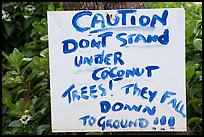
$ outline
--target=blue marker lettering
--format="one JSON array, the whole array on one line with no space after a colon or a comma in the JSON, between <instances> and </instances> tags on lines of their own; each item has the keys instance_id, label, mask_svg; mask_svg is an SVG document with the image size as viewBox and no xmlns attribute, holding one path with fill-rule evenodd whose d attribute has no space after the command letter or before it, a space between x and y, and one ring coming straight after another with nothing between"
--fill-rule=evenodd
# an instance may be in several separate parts
<instances>
[{"instance_id":1,"label":"blue marker lettering","mask_svg":"<svg viewBox=\"0 0 204 137\"><path fill-rule=\"evenodd\" d=\"M136 13L137 10L118 10L117 12L120 14L122 14L122 25L126 25L126 15L130 13Z\"/></svg>"},{"instance_id":2,"label":"blue marker lettering","mask_svg":"<svg viewBox=\"0 0 204 137\"><path fill-rule=\"evenodd\" d=\"M135 34L131 34L129 35L128 36L128 44L132 44L133 42L133 38L131 38L137 35Z\"/></svg>"},{"instance_id":3,"label":"blue marker lettering","mask_svg":"<svg viewBox=\"0 0 204 137\"><path fill-rule=\"evenodd\" d=\"M135 83L134 86L133 94L134 96L137 92L138 94L136 95L141 95L141 90L137 85L137 83Z\"/></svg>"},{"instance_id":4,"label":"blue marker lettering","mask_svg":"<svg viewBox=\"0 0 204 137\"><path fill-rule=\"evenodd\" d=\"M99 49L100 47L101 41L96 42L95 38L94 40L93 38L91 42L91 47L94 48L95 47Z\"/></svg>"},{"instance_id":5,"label":"blue marker lettering","mask_svg":"<svg viewBox=\"0 0 204 137\"><path fill-rule=\"evenodd\" d=\"M140 16L139 20L139 24L142 26L147 26L150 22L150 18L147 16L143 15L141 16Z\"/></svg>"},{"instance_id":6,"label":"blue marker lettering","mask_svg":"<svg viewBox=\"0 0 204 137\"><path fill-rule=\"evenodd\" d=\"M149 89L147 87L143 87L141 91L141 97L147 99L149 99L143 95L148 93L147 92L146 90Z\"/></svg>"},{"instance_id":7,"label":"blue marker lettering","mask_svg":"<svg viewBox=\"0 0 204 137\"><path fill-rule=\"evenodd\" d=\"M75 90L72 92L72 97L74 102L76 100L74 99L80 100L81 97L79 96L77 90Z\"/></svg>"},{"instance_id":8,"label":"blue marker lettering","mask_svg":"<svg viewBox=\"0 0 204 137\"><path fill-rule=\"evenodd\" d=\"M158 39L158 35L153 35L155 36L148 35L146 42L149 43L153 42L151 41L156 42Z\"/></svg>"},{"instance_id":9,"label":"blue marker lettering","mask_svg":"<svg viewBox=\"0 0 204 137\"><path fill-rule=\"evenodd\" d=\"M156 96L157 95L157 91L151 92L149 89L149 95L150 95L149 100L150 104Z\"/></svg>"},{"instance_id":10,"label":"blue marker lettering","mask_svg":"<svg viewBox=\"0 0 204 137\"><path fill-rule=\"evenodd\" d=\"M142 128L146 128L149 124L149 122L144 118L140 118L138 119L139 121L139 127Z\"/></svg>"},{"instance_id":11,"label":"blue marker lettering","mask_svg":"<svg viewBox=\"0 0 204 137\"><path fill-rule=\"evenodd\" d=\"M105 68L106 68L108 67L104 67L97 69L93 71L92 75L92 79L97 81L97 80L101 79L95 75L97 74L97 73Z\"/></svg>"},{"instance_id":12,"label":"blue marker lettering","mask_svg":"<svg viewBox=\"0 0 204 137\"><path fill-rule=\"evenodd\" d=\"M135 39L134 42L137 43L141 40L144 42L142 43L146 43L146 39L145 38L142 34L138 34Z\"/></svg>"},{"instance_id":13,"label":"blue marker lettering","mask_svg":"<svg viewBox=\"0 0 204 137\"><path fill-rule=\"evenodd\" d=\"M106 55L104 59L104 63L107 65L108 65L112 64L109 62L110 58L110 57L114 54L110 53Z\"/></svg>"},{"instance_id":14,"label":"blue marker lettering","mask_svg":"<svg viewBox=\"0 0 204 137\"><path fill-rule=\"evenodd\" d=\"M114 23L111 23L111 21L112 15L111 18L109 14L106 15L107 23L109 26L114 26L118 25L120 17L119 19L119 17L116 13L114 21Z\"/></svg>"},{"instance_id":15,"label":"blue marker lettering","mask_svg":"<svg viewBox=\"0 0 204 137\"><path fill-rule=\"evenodd\" d=\"M147 72L147 76L150 77L152 76L152 70L160 69L159 68L159 66L147 66L146 68Z\"/></svg>"},{"instance_id":16,"label":"blue marker lettering","mask_svg":"<svg viewBox=\"0 0 204 137\"><path fill-rule=\"evenodd\" d=\"M96 118L92 117L91 117L88 122L90 126L94 126L92 125L96 122Z\"/></svg>"},{"instance_id":17,"label":"blue marker lettering","mask_svg":"<svg viewBox=\"0 0 204 137\"><path fill-rule=\"evenodd\" d=\"M98 35L98 37L102 37L102 47L106 47L106 38L112 36L113 32L105 32L105 33Z\"/></svg>"},{"instance_id":18,"label":"blue marker lettering","mask_svg":"<svg viewBox=\"0 0 204 137\"><path fill-rule=\"evenodd\" d=\"M135 110L133 111L139 112L141 109L142 105L136 106L137 105L133 105L132 108L130 105L126 104L125 105L124 110L129 110L130 111Z\"/></svg>"},{"instance_id":19,"label":"blue marker lettering","mask_svg":"<svg viewBox=\"0 0 204 137\"><path fill-rule=\"evenodd\" d=\"M107 101L101 101L100 103L101 113L106 113L110 110L111 106L111 104Z\"/></svg>"},{"instance_id":20,"label":"blue marker lettering","mask_svg":"<svg viewBox=\"0 0 204 137\"><path fill-rule=\"evenodd\" d=\"M171 116L168 121L168 125L171 127L175 125L175 118L172 116Z\"/></svg>"},{"instance_id":21,"label":"blue marker lettering","mask_svg":"<svg viewBox=\"0 0 204 137\"><path fill-rule=\"evenodd\" d=\"M81 96L82 98L87 100L87 99L90 97L84 94L87 94L87 86L83 87L81 89Z\"/></svg>"},{"instance_id":22,"label":"blue marker lettering","mask_svg":"<svg viewBox=\"0 0 204 137\"><path fill-rule=\"evenodd\" d=\"M82 48L88 48L89 46L89 41L85 39L81 39L79 43L79 47ZM85 43L85 45L82 44Z\"/></svg>"},{"instance_id":23,"label":"blue marker lettering","mask_svg":"<svg viewBox=\"0 0 204 137\"><path fill-rule=\"evenodd\" d=\"M111 79L109 82L109 89L112 90L113 86L113 81Z\"/></svg>"},{"instance_id":24,"label":"blue marker lettering","mask_svg":"<svg viewBox=\"0 0 204 137\"><path fill-rule=\"evenodd\" d=\"M84 12L80 12L76 14L75 14L72 20L72 24L77 31L82 32L86 31L90 29L90 27L85 27L83 28L79 26L78 21L79 18L85 16L86 15L91 16L92 14L92 12L88 11L82 11Z\"/></svg>"},{"instance_id":25,"label":"blue marker lettering","mask_svg":"<svg viewBox=\"0 0 204 137\"><path fill-rule=\"evenodd\" d=\"M98 87L100 91L101 90L102 91L101 96L102 98L102 96L106 96L106 89L102 87L102 85L101 83Z\"/></svg>"},{"instance_id":26,"label":"blue marker lettering","mask_svg":"<svg viewBox=\"0 0 204 137\"><path fill-rule=\"evenodd\" d=\"M148 112L149 115L154 115L156 111L156 106L153 106L151 110L150 107L146 106L145 107L142 112L144 112L142 113Z\"/></svg>"},{"instance_id":27,"label":"blue marker lettering","mask_svg":"<svg viewBox=\"0 0 204 137\"><path fill-rule=\"evenodd\" d=\"M122 103L118 102L117 102L112 106L112 110L113 112L120 111L123 107L124 105ZM117 107L118 105L118 109Z\"/></svg>"},{"instance_id":28,"label":"blue marker lettering","mask_svg":"<svg viewBox=\"0 0 204 137\"><path fill-rule=\"evenodd\" d=\"M128 41L120 36L127 35L127 33L120 33L116 35L116 38L122 42L124 42L119 46L122 47L126 46L127 42Z\"/></svg>"},{"instance_id":29,"label":"blue marker lettering","mask_svg":"<svg viewBox=\"0 0 204 137\"><path fill-rule=\"evenodd\" d=\"M96 89L95 91L96 85L92 85L91 87L90 85L90 95L93 99L97 98L97 95L93 95L98 91Z\"/></svg>"},{"instance_id":30,"label":"blue marker lettering","mask_svg":"<svg viewBox=\"0 0 204 137\"><path fill-rule=\"evenodd\" d=\"M130 93L129 89L135 85L133 84L130 84L123 86L121 89L125 88L125 94L129 94Z\"/></svg>"},{"instance_id":31,"label":"blue marker lettering","mask_svg":"<svg viewBox=\"0 0 204 137\"><path fill-rule=\"evenodd\" d=\"M151 27L155 27L156 22L157 20L161 22L163 24L161 25L166 25L166 21L168 14L168 10L164 10L162 14L162 17L157 16L159 15L154 14L152 18L152 20L150 24Z\"/></svg>"},{"instance_id":32,"label":"blue marker lettering","mask_svg":"<svg viewBox=\"0 0 204 137\"><path fill-rule=\"evenodd\" d=\"M162 116L161 120L160 118L160 123L161 125L165 125L166 123L166 116Z\"/></svg>"},{"instance_id":33,"label":"blue marker lettering","mask_svg":"<svg viewBox=\"0 0 204 137\"><path fill-rule=\"evenodd\" d=\"M81 66L83 58L82 56L78 57L80 58L78 62L77 61L78 56L77 55L74 59L74 62L75 66L79 67L80 66Z\"/></svg>"},{"instance_id":34,"label":"blue marker lettering","mask_svg":"<svg viewBox=\"0 0 204 137\"><path fill-rule=\"evenodd\" d=\"M100 118L99 119L97 123L98 126L101 127L102 127L102 132L105 128L105 122L104 120L102 124L101 122L104 118L105 120L105 116L104 116Z\"/></svg>"},{"instance_id":35,"label":"blue marker lettering","mask_svg":"<svg viewBox=\"0 0 204 137\"><path fill-rule=\"evenodd\" d=\"M112 128L113 127L111 123L112 123L112 119L108 119L106 122L106 127L108 127Z\"/></svg>"},{"instance_id":36,"label":"blue marker lettering","mask_svg":"<svg viewBox=\"0 0 204 137\"><path fill-rule=\"evenodd\" d=\"M124 120L122 118L121 123L121 127L123 128L127 128L128 124L127 126L128 123L128 120L126 119L124 124L123 122Z\"/></svg>"},{"instance_id":37,"label":"blue marker lettering","mask_svg":"<svg viewBox=\"0 0 204 137\"><path fill-rule=\"evenodd\" d=\"M87 122L88 118L89 120L90 115L86 115L88 116L85 116L78 119L83 121L83 125L85 126Z\"/></svg>"},{"instance_id":38,"label":"blue marker lettering","mask_svg":"<svg viewBox=\"0 0 204 137\"><path fill-rule=\"evenodd\" d=\"M160 103L164 103L166 99L166 98L170 98L169 94L170 95L176 95L176 93L174 92L166 91L162 97L160 101Z\"/></svg>"},{"instance_id":39,"label":"blue marker lettering","mask_svg":"<svg viewBox=\"0 0 204 137\"><path fill-rule=\"evenodd\" d=\"M94 26L98 23L101 23L101 28L104 28L105 26L104 22L104 18L100 13L96 13L93 18L92 20L91 27L94 28L96 27ZM102 20L98 20L98 17L102 18L100 19Z\"/></svg>"},{"instance_id":40,"label":"blue marker lettering","mask_svg":"<svg viewBox=\"0 0 204 137\"><path fill-rule=\"evenodd\" d=\"M62 41L63 45L63 53L66 54L71 53L76 51L78 47L78 43L73 39L70 39ZM73 46L74 47L70 49L69 44L72 44Z\"/></svg>"},{"instance_id":41,"label":"blue marker lettering","mask_svg":"<svg viewBox=\"0 0 204 137\"><path fill-rule=\"evenodd\" d=\"M158 40L161 44L166 45L169 43L169 31L170 30L166 29L164 30L164 34L159 36L158 39Z\"/></svg>"},{"instance_id":42,"label":"blue marker lettering","mask_svg":"<svg viewBox=\"0 0 204 137\"><path fill-rule=\"evenodd\" d=\"M136 24L136 20L135 16L131 16L131 25L135 25Z\"/></svg>"},{"instance_id":43,"label":"blue marker lettering","mask_svg":"<svg viewBox=\"0 0 204 137\"><path fill-rule=\"evenodd\" d=\"M92 55L90 58L86 57L84 57L84 61L83 64L89 63L88 64L90 67L93 62L93 60Z\"/></svg>"},{"instance_id":44,"label":"blue marker lettering","mask_svg":"<svg viewBox=\"0 0 204 137\"><path fill-rule=\"evenodd\" d=\"M75 86L73 83L62 95L62 97L64 97L68 96L68 102L71 103L71 93L70 93L73 88L74 90Z\"/></svg>"},{"instance_id":45,"label":"blue marker lettering","mask_svg":"<svg viewBox=\"0 0 204 137\"><path fill-rule=\"evenodd\" d=\"M114 55L114 65L116 65L118 61L120 64L120 65L124 65L124 61L121 59L122 55L122 53L120 52L115 52Z\"/></svg>"},{"instance_id":46,"label":"blue marker lettering","mask_svg":"<svg viewBox=\"0 0 204 137\"><path fill-rule=\"evenodd\" d=\"M113 123L113 127L116 129L118 129L120 126L120 121L119 120L115 120Z\"/></svg>"}]
</instances>

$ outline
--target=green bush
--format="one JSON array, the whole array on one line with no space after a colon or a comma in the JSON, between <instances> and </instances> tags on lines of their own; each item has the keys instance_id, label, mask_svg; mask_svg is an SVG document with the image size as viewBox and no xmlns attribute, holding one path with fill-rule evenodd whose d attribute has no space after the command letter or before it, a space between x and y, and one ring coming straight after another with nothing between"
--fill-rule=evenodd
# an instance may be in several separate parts
<instances>
[{"instance_id":1,"label":"green bush","mask_svg":"<svg viewBox=\"0 0 204 137\"><path fill-rule=\"evenodd\" d=\"M47 135L52 134L50 125L51 121L50 110L50 98L49 75L49 61L47 29L47 20L46 16L48 10L62 10L62 3L56 2L3 2L2 5L2 43L3 47L2 56L3 54L2 63L2 131L2 135L23 134L45 134ZM185 7L186 22L185 26L186 58L186 79L188 126L195 134L202 134L202 76L202 16L202 5L197 5L190 2L146 2L145 4L146 8L178 8ZM97 133L87 133L87 135L94 134L99 134Z\"/></svg>"},{"instance_id":2,"label":"green bush","mask_svg":"<svg viewBox=\"0 0 204 137\"><path fill-rule=\"evenodd\" d=\"M9 134L51 134L51 130L50 125L51 121L50 110L50 100L49 73L49 69L47 27L47 19L46 21L47 10L62 10L61 3L31 2L8 2L2 4L3 10L3 14L2 18L3 26L2 32L3 36L3 49L2 53L3 57L2 64L2 93L3 97L2 104L3 102L2 108L3 112L2 117L2 134L8 135Z\"/></svg>"}]
</instances>

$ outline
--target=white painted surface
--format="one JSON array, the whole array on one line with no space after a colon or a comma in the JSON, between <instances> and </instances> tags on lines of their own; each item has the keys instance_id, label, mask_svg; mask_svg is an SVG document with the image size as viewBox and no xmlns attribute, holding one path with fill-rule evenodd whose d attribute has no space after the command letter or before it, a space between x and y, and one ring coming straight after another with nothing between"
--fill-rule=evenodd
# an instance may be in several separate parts
<instances>
[{"instance_id":1,"label":"white painted surface","mask_svg":"<svg viewBox=\"0 0 204 137\"><path fill-rule=\"evenodd\" d=\"M172 106L172 104L167 104L176 97L177 105L180 100L182 102L178 106L179 111L183 103L183 112L186 116L186 101L185 78L185 16L184 9L174 8L176 9L137 9L137 12L133 14L127 14L127 26L131 26L130 19L132 15L136 16L136 26L140 26L139 19L142 15L148 16L151 22L153 14L157 14L160 18L164 10L168 10L168 15L166 19L167 25L162 25L158 20L154 28L148 28L124 30L111 30L113 33L112 37L107 37L106 47L94 48L79 48L74 52L68 54L64 54L62 41L69 39L74 39L78 42L82 39L88 39L91 43L91 39L102 40L96 36L105 32L109 32L109 30L96 33L89 36L91 30L100 29L101 24L96 24L96 27L84 32L79 32L73 27L72 22L73 16L82 11L58 11L48 12L48 26L49 46L50 68L51 105L52 125L52 132L70 132L107 131L154 131L154 126L158 132L163 128L167 131L186 131L186 117L182 117ZM152 77L147 77L147 71L145 70L143 75L139 77L137 76L127 78L117 81L113 81L113 87L111 91L109 88L110 76L106 79L93 80L92 75L93 71L99 68L104 67L112 68L117 67L117 70L121 70L132 69L133 67L141 69L148 66L159 66L159 69L152 71ZM137 34L141 34L145 36L150 35L162 35L165 29L169 29L169 41L167 45L163 45L159 42L145 43L141 40L139 43L128 44L124 47L119 46L123 43L115 37L118 33ZM83 64L78 67L75 66L74 61L75 57L83 56L93 56L102 53L103 49L105 54L119 52L123 53L121 58L124 62L124 66L119 63L113 65L113 56L111 56L109 61L112 65L100 64L91 64L93 65ZM145 118L149 123L147 127L143 128L139 127L138 121L136 126L124 128L119 127L119 129L107 127L106 126L104 131L97 123L99 119L104 116L106 117L101 122L107 122L108 119L123 121L124 124L126 120L139 121L138 118ZM122 109L121 111L114 112L111 110L106 113L101 113L100 102L103 101L108 101L112 105L117 102L130 105L142 106L140 112L126 110ZM87 15L79 18L78 23L81 26L89 27L93 17L97 12L103 15L106 20L106 14L118 15L120 19L123 17L114 10L90 10L92 13L91 17ZM75 89L81 97L81 87L87 86L87 92L88 100L81 98L78 100L72 101L68 104L68 96L63 98L62 95L73 83L76 87L70 92L72 93ZM124 89L121 89L124 85L136 83L141 90L144 87L148 87L147 94L142 95L148 99L133 94L132 87L129 94L125 94ZM96 122L90 127L88 120L85 126L80 118L87 115L96 118ZM176 95L173 95L166 99L164 103L159 102L166 91L176 92ZM156 108L154 115L150 115L146 112L141 112L146 105L151 108L155 106ZM91 98L89 87L92 85L96 85L96 99ZM170 129L168 121L171 116L175 117L175 122L174 129ZM158 91L152 102L148 101L150 96L148 92L149 90L154 91ZM125 27L121 22L116 26L108 26L105 20L105 28ZM101 96L102 91L98 87L100 84L106 91L106 96ZM164 125L159 121L164 116L168 119ZM159 120L157 126L153 122L157 116ZM127 36L123 36L123 38L127 38Z\"/></svg>"}]
</instances>

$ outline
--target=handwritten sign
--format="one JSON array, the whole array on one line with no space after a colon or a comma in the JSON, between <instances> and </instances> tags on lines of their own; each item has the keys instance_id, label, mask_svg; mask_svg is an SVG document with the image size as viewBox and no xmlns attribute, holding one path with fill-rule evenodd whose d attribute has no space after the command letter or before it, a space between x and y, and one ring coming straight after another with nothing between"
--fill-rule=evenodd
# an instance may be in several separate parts
<instances>
[{"instance_id":1,"label":"handwritten sign","mask_svg":"<svg viewBox=\"0 0 204 137\"><path fill-rule=\"evenodd\" d=\"M52 132L81 132L100 131L104 132L109 131L186 131L186 101L185 78L185 39L184 35L185 23L185 14L184 9L180 8L171 9L139 9L107 10L64 11L48 11L48 18L49 53L50 63L50 76L51 100Z\"/></svg>"}]
</instances>

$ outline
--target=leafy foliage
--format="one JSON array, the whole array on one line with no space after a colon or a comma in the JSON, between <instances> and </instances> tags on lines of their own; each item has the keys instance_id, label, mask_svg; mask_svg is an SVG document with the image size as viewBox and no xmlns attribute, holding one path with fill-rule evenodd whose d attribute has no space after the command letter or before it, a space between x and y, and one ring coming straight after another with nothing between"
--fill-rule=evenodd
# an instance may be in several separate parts
<instances>
[{"instance_id":1,"label":"leafy foliage","mask_svg":"<svg viewBox=\"0 0 204 137\"><path fill-rule=\"evenodd\" d=\"M2 17L3 27L3 38L4 44L2 54L4 58L2 62L2 93L3 97L2 104L3 102L2 108L3 112L2 119L3 120L2 127L2 134L39 134L51 134L50 121L50 113L49 72L49 57L47 39L47 22L46 18L47 10L62 10L61 3L31 2L11 2L7 3L3 3L2 7L6 16ZM18 32L18 34L14 33Z\"/></svg>"},{"instance_id":2,"label":"leafy foliage","mask_svg":"<svg viewBox=\"0 0 204 137\"><path fill-rule=\"evenodd\" d=\"M62 10L62 3L58 2L3 2L2 5L2 43L3 47L2 56L3 54L2 63L2 113L2 134L6 135L19 134L47 134L45 135L54 134L51 132L50 99L49 74L49 62L47 27L47 18L46 20L47 11ZM186 16L185 28L186 58L186 80L188 125L193 132L200 134L202 134L202 84L202 57L202 5L196 5L191 2L146 2L146 8L184 8ZM101 135L104 133L98 132L90 132L85 135Z\"/></svg>"}]
</instances>

